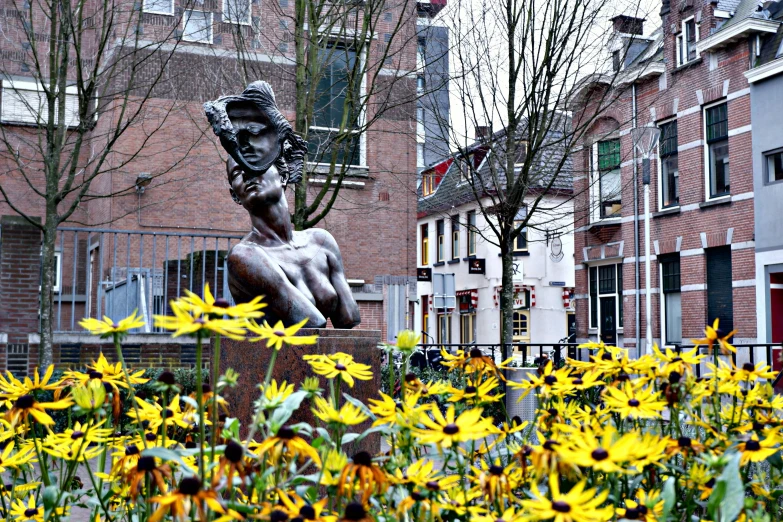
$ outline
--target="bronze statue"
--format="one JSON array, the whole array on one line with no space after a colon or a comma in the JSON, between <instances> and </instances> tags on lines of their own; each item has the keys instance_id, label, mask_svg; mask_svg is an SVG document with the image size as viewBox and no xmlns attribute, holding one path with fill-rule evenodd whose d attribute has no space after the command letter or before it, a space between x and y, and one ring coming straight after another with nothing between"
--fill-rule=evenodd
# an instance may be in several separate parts
<instances>
[{"instance_id":1,"label":"bronze statue","mask_svg":"<svg viewBox=\"0 0 783 522\"><path fill-rule=\"evenodd\" d=\"M279 319L288 326L308 318L307 327L324 327L328 318L336 328L353 328L360 323L359 310L345 277L340 251L332 235L322 228L294 231L284 191L288 184L300 182L307 144L297 135L277 107L272 89L267 82L257 81L250 84L240 95L223 97L204 104L205 112L224 149L228 152L227 171L232 199L250 213L252 229L230 252L227 259L229 288L236 303L247 302L259 295L266 296L266 320L273 324Z\"/></svg>"}]
</instances>

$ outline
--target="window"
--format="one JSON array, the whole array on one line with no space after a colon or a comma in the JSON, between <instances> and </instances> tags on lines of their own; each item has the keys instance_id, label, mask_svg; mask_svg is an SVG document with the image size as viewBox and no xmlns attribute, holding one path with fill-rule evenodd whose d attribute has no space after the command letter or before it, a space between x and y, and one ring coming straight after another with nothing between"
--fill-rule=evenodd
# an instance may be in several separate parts
<instances>
[{"instance_id":1,"label":"window","mask_svg":"<svg viewBox=\"0 0 783 522\"><path fill-rule=\"evenodd\" d=\"M421 263L424 267L429 264L429 248L428 227L427 223L420 226L421 232Z\"/></svg>"},{"instance_id":2,"label":"window","mask_svg":"<svg viewBox=\"0 0 783 522\"><path fill-rule=\"evenodd\" d=\"M706 260L707 282L707 320L710 326L715 319L719 319L719 327L723 335L733 330L732 259L730 246L705 249Z\"/></svg>"},{"instance_id":3,"label":"window","mask_svg":"<svg viewBox=\"0 0 783 522\"><path fill-rule=\"evenodd\" d=\"M681 31L676 37L677 66L681 66L698 58L696 44L699 40L699 32L700 24L695 23L695 18L691 17L682 21Z\"/></svg>"},{"instance_id":4,"label":"window","mask_svg":"<svg viewBox=\"0 0 783 522\"><path fill-rule=\"evenodd\" d=\"M48 125L48 103L42 86L34 81L15 81L3 80L2 85L2 96L0 102L0 118L3 123L17 123L43 125ZM76 87L66 87L65 122L68 127L77 126L79 122L79 100ZM59 123L59 102L56 106L55 124Z\"/></svg>"},{"instance_id":5,"label":"window","mask_svg":"<svg viewBox=\"0 0 783 522\"><path fill-rule=\"evenodd\" d=\"M457 167L460 171L460 182L467 182L472 180L473 176L473 171L470 164L472 158L468 157L469 158L460 158L457 162Z\"/></svg>"},{"instance_id":6,"label":"window","mask_svg":"<svg viewBox=\"0 0 783 522\"><path fill-rule=\"evenodd\" d=\"M783 149L770 152L764 154L764 160L766 172L766 179L768 183L771 183L783 180Z\"/></svg>"},{"instance_id":7,"label":"window","mask_svg":"<svg viewBox=\"0 0 783 522\"><path fill-rule=\"evenodd\" d=\"M422 196L428 196L435 192L436 186L435 171L422 172Z\"/></svg>"},{"instance_id":8,"label":"window","mask_svg":"<svg viewBox=\"0 0 783 522\"><path fill-rule=\"evenodd\" d=\"M597 318L598 316L598 310L597 301L598 297L597 288L597 267L589 267L589 307L590 311L589 328L597 328L598 324Z\"/></svg>"},{"instance_id":9,"label":"window","mask_svg":"<svg viewBox=\"0 0 783 522\"><path fill-rule=\"evenodd\" d=\"M514 310L512 321L512 338L514 342L526 342L530 340L529 324L530 312L526 310Z\"/></svg>"},{"instance_id":10,"label":"window","mask_svg":"<svg viewBox=\"0 0 783 522\"><path fill-rule=\"evenodd\" d=\"M674 255L670 256L662 256L660 261L661 277L661 285L663 296L662 305L663 303L664 331L665 336L664 339L664 345L679 344L682 342L682 322L681 299L680 260L679 255Z\"/></svg>"},{"instance_id":11,"label":"window","mask_svg":"<svg viewBox=\"0 0 783 522\"><path fill-rule=\"evenodd\" d=\"M727 102L705 109L706 119L706 133L709 185L709 199L730 194L728 125Z\"/></svg>"},{"instance_id":12,"label":"window","mask_svg":"<svg viewBox=\"0 0 783 522\"><path fill-rule=\"evenodd\" d=\"M441 262L445 261L445 221L441 219L436 222L437 238L437 261Z\"/></svg>"},{"instance_id":13,"label":"window","mask_svg":"<svg viewBox=\"0 0 783 522\"><path fill-rule=\"evenodd\" d=\"M429 330L429 298L428 294L421 297L422 322L421 327L424 339L424 343L428 343L430 339L427 339Z\"/></svg>"},{"instance_id":14,"label":"window","mask_svg":"<svg viewBox=\"0 0 783 522\"><path fill-rule=\"evenodd\" d=\"M144 0L143 5L143 11L145 12L168 15L174 15L174 0Z\"/></svg>"},{"instance_id":15,"label":"window","mask_svg":"<svg viewBox=\"0 0 783 522\"><path fill-rule=\"evenodd\" d=\"M233 23L249 25L251 21L251 13L250 0L223 0L223 21Z\"/></svg>"},{"instance_id":16,"label":"window","mask_svg":"<svg viewBox=\"0 0 783 522\"><path fill-rule=\"evenodd\" d=\"M528 147L527 141L522 141L517 144L517 148L515 162L514 167L515 173L519 173L522 169L527 159Z\"/></svg>"},{"instance_id":17,"label":"window","mask_svg":"<svg viewBox=\"0 0 783 522\"><path fill-rule=\"evenodd\" d=\"M599 329L600 335L609 343L609 337L615 334L618 328L623 328L623 308L622 304L623 286L623 263L589 267L588 275L589 307L589 327ZM612 328L611 332L606 328Z\"/></svg>"},{"instance_id":18,"label":"window","mask_svg":"<svg viewBox=\"0 0 783 522\"><path fill-rule=\"evenodd\" d=\"M318 58L321 68L321 75L317 82L312 124L308 133L308 152L312 160L319 163L331 163L334 155L337 164L359 165L364 163L361 152L360 113L360 82L355 73L361 67L357 63L357 53L353 48L341 42L331 42L318 50ZM348 112L345 125L343 128L343 115Z\"/></svg>"},{"instance_id":19,"label":"window","mask_svg":"<svg viewBox=\"0 0 783 522\"><path fill-rule=\"evenodd\" d=\"M522 252L527 251L527 226L520 231L518 236L514 238L513 247L513 252ZM522 207L518 212L514 224L515 229L522 225L527 215L527 207Z\"/></svg>"},{"instance_id":20,"label":"window","mask_svg":"<svg viewBox=\"0 0 783 522\"><path fill-rule=\"evenodd\" d=\"M200 11L186 10L183 17L183 22L184 26L182 38L184 41L212 44L212 13Z\"/></svg>"},{"instance_id":21,"label":"window","mask_svg":"<svg viewBox=\"0 0 783 522\"><path fill-rule=\"evenodd\" d=\"M476 215L475 211L469 211L467 214L468 236L468 256L476 256L477 236L476 219Z\"/></svg>"},{"instance_id":22,"label":"window","mask_svg":"<svg viewBox=\"0 0 783 522\"><path fill-rule=\"evenodd\" d=\"M474 342L475 340L476 312L472 305L471 296L469 295L463 295L458 297L459 301L458 303L460 312L460 342L465 344Z\"/></svg>"},{"instance_id":23,"label":"window","mask_svg":"<svg viewBox=\"0 0 783 522\"><path fill-rule=\"evenodd\" d=\"M422 142L417 142L417 168L421 168L425 167L424 152L424 143Z\"/></svg>"},{"instance_id":24,"label":"window","mask_svg":"<svg viewBox=\"0 0 783 522\"><path fill-rule=\"evenodd\" d=\"M451 314L437 314L438 326L438 344L451 344Z\"/></svg>"},{"instance_id":25,"label":"window","mask_svg":"<svg viewBox=\"0 0 783 522\"><path fill-rule=\"evenodd\" d=\"M597 184L599 219L619 217L622 209L621 197L620 142L619 138L595 143L593 153L593 175L598 178L592 183L594 188Z\"/></svg>"},{"instance_id":26,"label":"window","mask_svg":"<svg viewBox=\"0 0 783 522\"><path fill-rule=\"evenodd\" d=\"M52 289L54 293L59 293L61 288L62 276L62 251L55 251L54 258L55 265L54 268L54 284Z\"/></svg>"},{"instance_id":27,"label":"window","mask_svg":"<svg viewBox=\"0 0 783 522\"><path fill-rule=\"evenodd\" d=\"M678 139L677 120L661 124L661 138L659 144L661 179L661 208L667 208L679 206L679 181L678 158Z\"/></svg>"},{"instance_id":28,"label":"window","mask_svg":"<svg viewBox=\"0 0 783 522\"><path fill-rule=\"evenodd\" d=\"M451 235L452 233L451 246L452 260L459 258L460 252L460 238L459 219L459 215L451 216Z\"/></svg>"}]
</instances>

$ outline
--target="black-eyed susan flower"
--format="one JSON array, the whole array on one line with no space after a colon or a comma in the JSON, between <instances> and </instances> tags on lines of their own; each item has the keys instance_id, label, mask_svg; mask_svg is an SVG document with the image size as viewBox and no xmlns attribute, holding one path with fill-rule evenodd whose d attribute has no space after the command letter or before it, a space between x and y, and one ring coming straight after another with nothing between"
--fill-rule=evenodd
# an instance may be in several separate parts
<instances>
[{"instance_id":1,"label":"black-eyed susan flower","mask_svg":"<svg viewBox=\"0 0 783 522\"><path fill-rule=\"evenodd\" d=\"M217 499L217 494L213 491L205 490L201 481L198 477L186 477L181 480L177 489L166 494L150 498L150 502L159 505L149 519L150 522L158 522L168 513L176 521L183 521L188 520L192 506L195 504L200 520L207 520L204 507L205 503L213 512L221 513L225 512Z\"/></svg>"},{"instance_id":2,"label":"black-eyed susan flower","mask_svg":"<svg viewBox=\"0 0 783 522\"><path fill-rule=\"evenodd\" d=\"M750 462L760 462L765 460L772 455L779 451L777 437L773 436L769 436L760 440L755 433L746 440L738 444L738 449L741 453L740 464L743 466Z\"/></svg>"},{"instance_id":3,"label":"black-eyed susan flower","mask_svg":"<svg viewBox=\"0 0 783 522\"><path fill-rule=\"evenodd\" d=\"M453 475L444 476L440 471L436 470L433 460L427 458L423 458L412 463L406 468L402 469L398 468L390 478L392 482L402 485L415 486L435 491L438 491L452 487L459 483L460 477Z\"/></svg>"},{"instance_id":4,"label":"black-eyed susan flower","mask_svg":"<svg viewBox=\"0 0 783 522\"><path fill-rule=\"evenodd\" d=\"M543 495L535 482L531 487L532 499L520 501L522 506L533 520L554 520L554 522L604 522L610 520L614 514L614 508L610 505L601 508L609 493L608 489L599 492L595 489L586 489L586 480L577 483L568 493L561 493L558 478L555 474L549 476L549 491Z\"/></svg>"},{"instance_id":5,"label":"black-eyed susan flower","mask_svg":"<svg viewBox=\"0 0 783 522\"><path fill-rule=\"evenodd\" d=\"M303 319L302 321L286 328L281 321L277 322L274 327L270 326L265 320L262 326L251 320L247 326L249 332L257 335L258 337L249 338L250 341L266 341L266 346L273 349L280 350L284 343L290 345L311 345L317 343L317 335L301 336L296 335L299 330L308 322L308 319Z\"/></svg>"},{"instance_id":6,"label":"black-eyed susan flower","mask_svg":"<svg viewBox=\"0 0 783 522\"><path fill-rule=\"evenodd\" d=\"M565 459L580 466L607 473L614 473L633 472L633 467L625 465L634 460L634 449L639 442L633 432L620 435L611 426L599 436L589 429L582 430L575 430L567 437L567 443L561 448L560 452Z\"/></svg>"},{"instance_id":7,"label":"black-eyed susan flower","mask_svg":"<svg viewBox=\"0 0 783 522\"><path fill-rule=\"evenodd\" d=\"M28 498L26 505L22 500L17 499L11 504L10 513L13 517L14 522L43 522L44 518L44 506L36 502L35 496L31 494Z\"/></svg>"},{"instance_id":8,"label":"black-eyed susan flower","mask_svg":"<svg viewBox=\"0 0 783 522\"><path fill-rule=\"evenodd\" d=\"M295 429L289 426L281 426L275 435L268 438L258 443L251 443L249 447L258 455L261 456L268 454L273 462L278 462L281 457L292 459L297 459L302 462L307 458L311 459L316 465L321 466L321 460L316 450L301 437L297 433Z\"/></svg>"},{"instance_id":9,"label":"black-eyed susan flower","mask_svg":"<svg viewBox=\"0 0 783 522\"><path fill-rule=\"evenodd\" d=\"M354 386L354 379L363 380L368 380L372 379L372 375L371 366L355 362L351 355L341 352L337 352L329 355L306 355L302 358L309 363L315 373L330 379L338 377L350 387Z\"/></svg>"},{"instance_id":10,"label":"black-eyed susan flower","mask_svg":"<svg viewBox=\"0 0 783 522\"><path fill-rule=\"evenodd\" d=\"M226 316L243 319L256 319L260 318L265 314L260 311L268 305L261 302L264 296L258 296L249 302L236 304L232 307L227 300L220 298L216 300L211 291L207 282L203 289L204 299L187 289L184 290L186 296L180 298L177 302L183 309L196 315L219 317Z\"/></svg>"},{"instance_id":11,"label":"black-eyed susan flower","mask_svg":"<svg viewBox=\"0 0 783 522\"><path fill-rule=\"evenodd\" d=\"M226 444L223 455L220 459L217 465L217 470L213 478L212 483L213 487L217 487L224 475L226 478L226 483L229 488L233 487L233 479L236 474L242 481L249 474L250 466L246 465L246 456L243 446L234 440L229 440Z\"/></svg>"},{"instance_id":12,"label":"black-eyed susan flower","mask_svg":"<svg viewBox=\"0 0 783 522\"><path fill-rule=\"evenodd\" d=\"M353 455L350 462L344 468L340 476L338 484L338 491L340 495L352 495L355 490L359 490L362 495L362 503L366 504L373 492L380 495L387 483L387 479L382 469L373 462L370 454L365 451L361 451Z\"/></svg>"},{"instance_id":13,"label":"black-eyed susan flower","mask_svg":"<svg viewBox=\"0 0 783 522\"><path fill-rule=\"evenodd\" d=\"M639 489L637 490L635 498L626 498L624 502L624 507L618 507L616 511L618 518L629 520L638 520L646 522L655 522L660 521L663 515L664 501L660 496L660 491Z\"/></svg>"},{"instance_id":14,"label":"black-eyed susan flower","mask_svg":"<svg viewBox=\"0 0 783 522\"><path fill-rule=\"evenodd\" d=\"M721 332L719 329L719 319L715 318L712 326L706 324L704 332L706 337L700 339L691 339L692 343L697 346L707 346L709 350L713 350L713 345L717 342L720 347L722 352L727 353L736 353L736 349L727 341L737 332L734 330L725 335L721 336Z\"/></svg>"},{"instance_id":15,"label":"black-eyed susan flower","mask_svg":"<svg viewBox=\"0 0 783 522\"><path fill-rule=\"evenodd\" d=\"M444 415L437 406L431 409L431 416L423 415L420 419L425 428L415 428L416 438L422 444L435 444L442 448L449 448L462 442L479 439L487 436L492 433L493 427L490 420L482 417L482 408L476 408L465 411L456 417L454 405L449 405Z\"/></svg>"},{"instance_id":16,"label":"black-eyed susan flower","mask_svg":"<svg viewBox=\"0 0 783 522\"><path fill-rule=\"evenodd\" d=\"M502 513L494 512L473 516L470 522L522 522L529 519L526 513L517 506L512 505L506 509Z\"/></svg>"},{"instance_id":17,"label":"black-eyed susan flower","mask_svg":"<svg viewBox=\"0 0 783 522\"><path fill-rule=\"evenodd\" d=\"M134 397L137 407L127 412L127 416L133 419L138 423L144 423L148 429L155 431L163 424L163 418L164 410L163 406L157 403L151 403L138 397ZM165 422L167 428L173 425L186 429L191 426L181 408L179 394L168 403L165 413Z\"/></svg>"},{"instance_id":18,"label":"black-eyed susan flower","mask_svg":"<svg viewBox=\"0 0 783 522\"><path fill-rule=\"evenodd\" d=\"M5 446L0 456L0 473L6 472L6 469L17 470L35 461L35 448L32 443L25 441L21 442L17 448L16 441L10 440ZM13 452L16 447L17 451Z\"/></svg>"},{"instance_id":19,"label":"black-eyed susan flower","mask_svg":"<svg viewBox=\"0 0 783 522\"><path fill-rule=\"evenodd\" d=\"M314 415L327 424L333 425L352 426L359 424L365 421L369 418L359 407L349 402L345 402L339 409L335 407L332 400L328 400L321 397L315 397L313 401L315 406L312 409Z\"/></svg>"},{"instance_id":20,"label":"black-eyed susan flower","mask_svg":"<svg viewBox=\"0 0 783 522\"><path fill-rule=\"evenodd\" d=\"M173 316L154 315L155 327L174 331L173 337L184 335L195 335L208 336L211 332L235 340L243 340L246 332L247 319L232 319L213 318L208 315L198 315L184 308L172 300L170 304Z\"/></svg>"},{"instance_id":21,"label":"black-eyed susan flower","mask_svg":"<svg viewBox=\"0 0 783 522\"><path fill-rule=\"evenodd\" d=\"M117 322L113 321L110 317L104 315L103 320L92 318L85 318L78 322L80 326L94 335L98 335L102 338L110 337L116 334L126 335L130 330L143 327L145 323L142 316L138 314L138 309L135 309L131 315Z\"/></svg>"},{"instance_id":22,"label":"black-eyed susan flower","mask_svg":"<svg viewBox=\"0 0 783 522\"><path fill-rule=\"evenodd\" d=\"M343 515L339 520L341 522L372 522L375 520L369 514L363 503L352 502L346 505Z\"/></svg>"},{"instance_id":23,"label":"black-eyed susan flower","mask_svg":"<svg viewBox=\"0 0 783 522\"><path fill-rule=\"evenodd\" d=\"M499 381L493 374L484 379L477 382L470 378L467 379L467 385L463 388L457 388L451 387L449 391L450 395L447 401L454 402L466 401L475 405L487 403L496 402L505 395L501 393L495 393L499 385Z\"/></svg>"},{"instance_id":24,"label":"black-eyed susan flower","mask_svg":"<svg viewBox=\"0 0 783 522\"><path fill-rule=\"evenodd\" d=\"M121 388L127 389L128 385L125 376L121 362L110 363L101 351L97 360L88 365L86 373L75 371L67 371L62 375L64 376L63 383L74 389L85 386L92 380L108 384L115 393ZM139 370L135 372L128 372L128 376L131 384L135 385L147 383L150 379L143 377L145 370Z\"/></svg>"},{"instance_id":25,"label":"black-eyed susan flower","mask_svg":"<svg viewBox=\"0 0 783 522\"><path fill-rule=\"evenodd\" d=\"M172 480L172 471L170 466L165 463L159 463L154 456L142 456L136 461L136 465L125 471L123 478L124 483L129 487L129 495L131 499L136 499L138 495L142 492L142 487L146 479L149 478L151 483L155 485L161 494L165 494L168 490L168 482Z\"/></svg>"},{"instance_id":26,"label":"black-eyed susan flower","mask_svg":"<svg viewBox=\"0 0 783 522\"><path fill-rule=\"evenodd\" d=\"M27 420L28 416L31 416L38 422L45 425L52 425L56 422L46 413L45 409L65 409L69 407L74 403L69 399L63 399L52 402L39 402L31 395L22 395L15 400L11 409L6 413L5 418L12 427L16 425L21 421Z\"/></svg>"},{"instance_id":27,"label":"black-eyed susan flower","mask_svg":"<svg viewBox=\"0 0 783 522\"><path fill-rule=\"evenodd\" d=\"M487 464L483 459L478 462L479 467L472 466L472 470L474 474L471 481L481 492L490 504L494 503L499 499L503 499L510 502L517 501L512 492L519 486L523 478L522 470L516 464L513 460L505 468L497 457L491 464Z\"/></svg>"},{"instance_id":28,"label":"black-eyed susan flower","mask_svg":"<svg viewBox=\"0 0 783 522\"><path fill-rule=\"evenodd\" d=\"M42 377L39 376L39 369L35 368L32 379L25 377L21 380L16 378L10 371L6 371L6 376L0 375L0 399L5 400L7 406L11 406L11 402L24 395L31 395L41 391L49 391L56 390L60 387L60 382L50 382L54 370L54 366L49 366Z\"/></svg>"},{"instance_id":29,"label":"black-eyed susan flower","mask_svg":"<svg viewBox=\"0 0 783 522\"><path fill-rule=\"evenodd\" d=\"M112 429L100 427L107 421L103 420L93 424L76 422L72 428L68 428L61 433L48 433L42 445L44 451L55 457L65 460L72 460L85 461L93 458L100 454L103 450L99 445L107 442L113 431Z\"/></svg>"},{"instance_id":30,"label":"black-eyed susan flower","mask_svg":"<svg viewBox=\"0 0 783 522\"><path fill-rule=\"evenodd\" d=\"M624 418L656 418L660 417L662 411L667 405L666 401L659 400L659 394L651 387L634 387L629 381L624 383L621 389L613 387L607 387L604 397L604 401L607 407L617 412Z\"/></svg>"},{"instance_id":31,"label":"black-eyed susan flower","mask_svg":"<svg viewBox=\"0 0 783 522\"><path fill-rule=\"evenodd\" d=\"M294 492L287 493L281 490L278 490L279 499L288 515L292 521L298 519L304 522L326 522L326 518L321 516L329 499L325 498L313 503L307 502Z\"/></svg>"}]
</instances>

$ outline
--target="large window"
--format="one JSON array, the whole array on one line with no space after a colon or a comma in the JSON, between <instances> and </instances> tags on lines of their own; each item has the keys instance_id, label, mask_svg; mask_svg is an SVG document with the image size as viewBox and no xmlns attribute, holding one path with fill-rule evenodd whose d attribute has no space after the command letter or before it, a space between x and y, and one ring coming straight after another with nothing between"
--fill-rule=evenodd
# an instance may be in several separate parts
<instances>
[{"instance_id":1,"label":"large window","mask_svg":"<svg viewBox=\"0 0 783 522\"><path fill-rule=\"evenodd\" d=\"M460 314L460 342L465 344L475 342L476 315L476 311L473 305L473 297L471 292L457 296L457 300Z\"/></svg>"},{"instance_id":2,"label":"large window","mask_svg":"<svg viewBox=\"0 0 783 522\"><path fill-rule=\"evenodd\" d=\"M724 335L733 330L732 260L730 246L705 249L707 276L707 318L708 324L712 324L715 319L719 319L719 327Z\"/></svg>"},{"instance_id":3,"label":"large window","mask_svg":"<svg viewBox=\"0 0 783 522\"><path fill-rule=\"evenodd\" d=\"M0 101L0 120L4 123L16 123L42 125L48 125L48 106L47 99L42 86L33 80L25 81L15 81L3 80L2 85L2 97ZM65 103L65 123L68 127L79 125L79 102L76 87L67 87ZM59 102L55 110L55 124L59 124Z\"/></svg>"},{"instance_id":4,"label":"large window","mask_svg":"<svg viewBox=\"0 0 783 522\"><path fill-rule=\"evenodd\" d=\"M360 80L355 72L359 69L356 50L341 42L331 42L318 50L318 58L321 69L321 74L316 85L316 92L313 113L313 120L308 133L308 151L310 160L320 163L331 163L334 156L337 164L360 165L362 161L360 127Z\"/></svg>"},{"instance_id":5,"label":"large window","mask_svg":"<svg viewBox=\"0 0 783 522\"><path fill-rule=\"evenodd\" d=\"M421 263L423 267L429 264L429 245L428 228L428 224L424 224L420 226L421 241L420 245L421 251Z\"/></svg>"},{"instance_id":6,"label":"large window","mask_svg":"<svg viewBox=\"0 0 783 522\"><path fill-rule=\"evenodd\" d=\"M622 209L621 196L621 166L620 139L613 139L595 143L593 153L593 173L598 179L594 180L593 187L597 185L599 213L600 219L619 217Z\"/></svg>"},{"instance_id":7,"label":"large window","mask_svg":"<svg viewBox=\"0 0 783 522\"><path fill-rule=\"evenodd\" d=\"M590 267L588 272L589 308L589 327L598 329L599 333L606 342L613 342L612 337L616 335L618 329L623 327L622 295L623 291L623 277L622 273L623 263Z\"/></svg>"},{"instance_id":8,"label":"large window","mask_svg":"<svg viewBox=\"0 0 783 522\"><path fill-rule=\"evenodd\" d=\"M441 219L436 222L437 238L437 262L441 262L445 261L445 221Z\"/></svg>"},{"instance_id":9,"label":"large window","mask_svg":"<svg viewBox=\"0 0 783 522\"><path fill-rule=\"evenodd\" d=\"M460 235L459 216L455 215L451 217L451 250L452 260L459 258L460 252Z\"/></svg>"},{"instance_id":10,"label":"large window","mask_svg":"<svg viewBox=\"0 0 783 522\"><path fill-rule=\"evenodd\" d=\"M475 211L469 211L467 214L468 236L468 256L472 256L476 255L477 239L476 216Z\"/></svg>"},{"instance_id":11,"label":"large window","mask_svg":"<svg viewBox=\"0 0 783 522\"><path fill-rule=\"evenodd\" d=\"M233 23L248 25L251 23L251 13L250 0L223 0L223 21Z\"/></svg>"},{"instance_id":12,"label":"large window","mask_svg":"<svg viewBox=\"0 0 783 522\"><path fill-rule=\"evenodd\" d=\"M705 109L706 123L706 134L709 186L709 198L712 198L730 194L728 125L727 102Z\"/></svg>"},{"instance_id":13,"label":"large window","mask_svg":"<svg viewBox=\"0 0 783 522\"><path fill-rule=\"evenodd\" d=\"M679 206L679 180L678 157L678 136L677 121L675 120L660 125L661 135L659 147L660 157L661 181L661 208L667 208Z\"/></svg>"},{"instance_id":14,"label":"large window","mask_svg":"<svg viewBox=\"0 0 783 522\"><path fill-rule=\"evenodd\" d=\"M512 330L513 342L528 342L530 339L529 321L530 317L530 312L527 310L514 310L513 314Z\"/></svg>"},{"instance_id":15,"label":"large window","mask_svg":"<svg viewBox=\"0 0 783 522\"><path fill-rule=\"evenodd\" d=\"M184 41L211 44L213 35L212 32L212 13L203 11L185 10L183 16L183 33L182 38Z\"/></svg>"},{"instance_id":16,"label":"large window","mask_svg":"<svg viewBox=\"0 0 783 522\"><path fill-rule=\"evenodd\" d=\"M771 183L783 180L783 149L772 151L764 154L764 160L765 176L767 183Z\"/></svg>"},{"instance_id":17,"label":"large window","mask_svg":"<svg viewBox=\"0 0 783 522\"><path fill-rule=\"evenodd\" d=\"M676 37L677 66L681 66L698 58L696 44L699 40L699 24L697 24L694 17L691 17L682 21L681 30Z\"/></svg>"},{"instance_id":18,"label":"large window","mask_svg":"<svg viewBox=\"0 0 783 522\"><path fill-rule=\"evenodd\" d=\"M660 257L661 285L663 296L664 338L664 345L679 344L682 342L682 319L681 296L680 261L679 254L664 256Z\"/></svg>"},{"instance_id":19,"label":"large window","mask_svg":"<svg viewBox=\"0 0 783 522\"><path fill-rule=\"evenodd\" d=\"M174 0L144 0L143 5L143 11L145 12L168 15L174 15Z\"/></svg>"}]
</instances>

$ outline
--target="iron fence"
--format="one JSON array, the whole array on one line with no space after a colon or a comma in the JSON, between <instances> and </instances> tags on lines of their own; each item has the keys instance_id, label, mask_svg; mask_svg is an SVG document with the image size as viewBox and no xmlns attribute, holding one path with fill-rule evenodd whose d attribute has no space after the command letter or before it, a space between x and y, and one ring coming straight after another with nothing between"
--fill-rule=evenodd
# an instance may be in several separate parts
<instances>
[{"instance_id":1,"label":"iron fence","mask_svg":"<svg viewBox=\"0 0 783 522\"><path fill-rule=\"evenodd\" d=\"M109 317L114 320L122 319L137 310L147 324L132 333L163 333L153 326L152 315L170 313L169 301L183 294L185 289L201 295L205 283L209 284L215 297L232 301L228 286L225 263L228 252L243 237L238 235L190 233L184 232L154 232L93 228L62 227L58 229L56 244L55 286L54 291L55 331L59 333L80 332L78 321L84 317Z\"/></svg>"}]
</instances>

